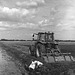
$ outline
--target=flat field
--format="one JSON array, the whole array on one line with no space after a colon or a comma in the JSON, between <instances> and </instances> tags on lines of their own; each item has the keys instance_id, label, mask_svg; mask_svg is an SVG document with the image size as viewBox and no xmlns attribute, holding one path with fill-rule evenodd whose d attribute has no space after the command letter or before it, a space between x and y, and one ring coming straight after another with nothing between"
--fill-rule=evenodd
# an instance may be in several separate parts
<instances>
[{"instance_id":1,"label":"flat field","mask_svg":"<svg viewBox=\"0 0 75 75\"><path fill-rule=\"evenodd\" d=\"M59 47L62 53L63 51L65 53L66 52L70 53L69 52L75 57L75 42L59 42Z\"/></svg>"},{"instance_id":2,"label":"flat field","mask_svg":"<svg viewBox=\"0 0 75 75\"><path fill-rule=\"evenodd\" d=\"M25 53L28 53L29 51L29 46L27 45L30 45L34 43L35 42L29 41L2 41L0 42L6 46L11 47L9 48L14 48L16 50L21 51ZM71 52L74 57L75 55L75 42L58 42L60 50L62 51L60 52Z\"/></svg>"},{"instance_id":3,"label":"flat field","mask_svg":"<svg viewBox=\"0 0 75 75\"><path fill-rule=\"evenodd\" d=\"M17 58L22 62L23 62L27 54L28 56L29 52L29 45L33 44L35 42L29 41L1 41L0 44L2 48L6 51L8 55L12 56L13 58ZM72 53L72 54L75 58L75 42L58 42L59 46L59 47L62 53L63 51L63 53L65 52L68 53L66 52L71 53ZM62 70L62 67L64 66L56 68L51 72L54 73L55 70L55 73L56 73L56 70L59 70L57 69ZM75 71L75 64L73 66ZM52 75L56 75L56 74L52 74ZM24 71L21 69L19 69L23 71L22 72ZM70 66L71 65L67 66L70 67ZM75 75L75 73L73 74L74 75ZM58 65L60 65L59 63ZM23 66L22 68L24 68ZM22 63L21 62L21 64L22 64ZM49 68L49 65L48 66ZM64 70L64 69L63 68L63 70ZM60 71L60 72L61 72L62 71Z\"/></svg>"}]
</instances>

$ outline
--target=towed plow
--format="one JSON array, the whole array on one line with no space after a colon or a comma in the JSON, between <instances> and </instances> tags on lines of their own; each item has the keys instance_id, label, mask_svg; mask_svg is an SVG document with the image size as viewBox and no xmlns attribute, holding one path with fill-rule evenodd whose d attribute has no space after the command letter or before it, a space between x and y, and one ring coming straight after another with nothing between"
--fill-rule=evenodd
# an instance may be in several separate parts
<instances>
[{"instance_id":1,"label":"towed plow","mask_svg":"<svg viewBox=\"0 0 75 75\"><path fill-rule=\"evenodd\" d=\"M52 54L44 54L43 57L45 61L45 62L49 63L58 62L75 62L75 60L71 54L72 53L59 53L58 55Z\"/></svg>"}]
</instances>

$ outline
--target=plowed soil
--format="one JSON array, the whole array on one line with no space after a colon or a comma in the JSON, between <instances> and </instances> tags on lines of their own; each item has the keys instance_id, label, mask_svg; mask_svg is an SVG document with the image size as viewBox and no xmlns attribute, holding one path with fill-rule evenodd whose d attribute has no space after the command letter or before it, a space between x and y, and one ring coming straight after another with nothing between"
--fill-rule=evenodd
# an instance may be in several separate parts
<instances>
[{"instance_id":1,"label":"plowed soil","mask_svg":"<svg viewBox=\"0 0 75 75\"><path fill-rule=\"evenodd\" d=\"M25 46L26 44L26 42L24 41L25 42L20 41L22 42L18 42L10 41L12 42L8 41L10 42L6 41L8 42L0 42L0 61L1 59L0 64L1 64L0 71L1 74L0 75L23 75L25 72L25 75L27 75L26 70L24 68L24 64L25 60L24 62L25 58L29 58L32 59L30 57L26 57L29 53L29 48ZM75 75L74 70L75 72L75 64L73 63L72 65L70 64L71 65L65 64L64 63L65 66L63 66L63 64L61 65L62 64L55 64L57 65L52 64L52 65L47 64L47 66L52 70L51 73L52 71L51 75L57 75L57 72L60 72L62 70L67 69L65 67L67 65L68 65L67 68L72 67L73 67L74 71L70 69L68 73L70 75ZM65 43L59 45L59 46L63 53L64 52L72 52L74 56L75 54L75 43L73 44L63 44ZM31 44L29 42L27 44ZM29 60L28 60L29 62L31 61ZM61 70L59 71L57 70ZM63 75L62 73L61 75Z\"/></svg>"}]
</instances>

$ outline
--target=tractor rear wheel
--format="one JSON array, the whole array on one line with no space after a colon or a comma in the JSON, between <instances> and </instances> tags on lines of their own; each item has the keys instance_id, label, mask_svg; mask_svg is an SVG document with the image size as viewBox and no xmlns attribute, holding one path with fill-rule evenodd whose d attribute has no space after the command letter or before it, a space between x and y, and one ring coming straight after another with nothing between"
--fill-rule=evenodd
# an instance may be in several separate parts
<instances>
[{"instance_id":1,"label":"tractor rear wheel","mask_svg":"<svg viewBox=\"0 0 75 75\"><path fill-rule=\"evenodd\" d=\"M39 43L39 44L36 45L36 52L35 50L36 57L40 57L42 53L45 49L45 46Z\"/></svg>"},{"instance_id":2,"label":"tractor rear wheel","mask_svg":"<svg viewBox=\"0 0 75 75\"><path fill-rule=\"evenodd\" d=\"M39 49L37 47L36 50L36 56L39 57L41 56L40 53Z\"/></svg>"}]
</instances>

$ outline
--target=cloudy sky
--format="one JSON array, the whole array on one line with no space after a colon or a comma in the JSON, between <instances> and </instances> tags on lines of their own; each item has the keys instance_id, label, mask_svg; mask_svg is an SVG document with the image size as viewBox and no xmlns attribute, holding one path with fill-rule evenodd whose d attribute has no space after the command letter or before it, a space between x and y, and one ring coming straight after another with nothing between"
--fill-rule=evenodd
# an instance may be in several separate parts
<instances>
[{"instance_id":1,"label":"cloudy sky","mask_svg":"<svg viewBox=\"0 0 75 75\"><path fill-rule=\"evenodd\" d=\"M58 39L66 39L75 40L75 0L0 0L0 39L4 38L9 39L31 39L32 33L36 32L36 33L40 31L53 31L55 34L55 38Z\"/></svg>"}]
</instances>

